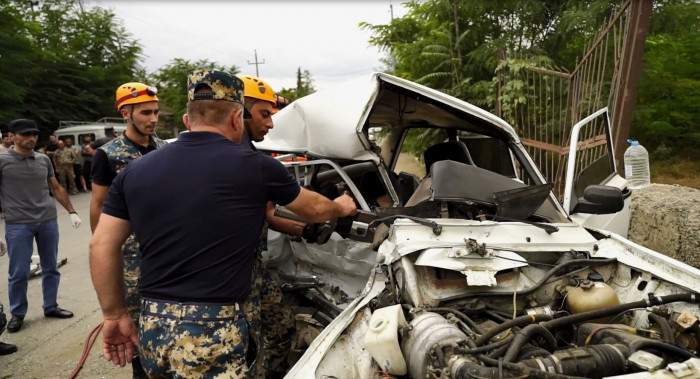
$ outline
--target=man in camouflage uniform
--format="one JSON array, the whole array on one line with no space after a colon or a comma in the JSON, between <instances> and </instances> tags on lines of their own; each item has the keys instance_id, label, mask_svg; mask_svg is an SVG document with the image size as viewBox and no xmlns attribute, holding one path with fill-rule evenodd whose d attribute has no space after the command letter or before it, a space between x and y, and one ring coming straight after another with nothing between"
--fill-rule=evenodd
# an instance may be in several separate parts
<instances>
[{"instance_id":1,"label":"man in camouflage uniform","mask_svg":"<svg viewBox=\"0 0 700 379\"><path fill-rule=\"evenodd\" d=\"M68 191L70 188L70 194L74 195L78 193L75 181L75 177L73 169L73 164L75 161L75 153L70 149L65 147L64 141L59 140L57 143L58 148L54 153L53 159L60 184Z\"/></svg>"},{"instance_id":2,"label":"man in camouflage uniform","mask_svg":"<svg viewBox=\"0 0 700 379\"><path fill-rule=\"evenodd\" d=\"M93 233L99 221L100 213L109 188L117 174L132 161L162 146L166 143L155 136L155 128L158 121L159 106L155 88L142 83L127 83L120 86L116 92L116 106L127 123L127 129L122 135L101 146L94 154L91 168L92 196L90 206L90 220ZM138 292L138 282L140 274L140 250L133 233L126 241L123 247L124 280L127 292L126 299L129 313L134 321L138 326L141 304L141 298ZM133 378L146 378L139 360L136 356L132 362Z\"/></svg>"},{"instance_id":3,"label":"man in camouflage uniform","mask_svg":"<svg viewBox=\"0 0 700 379\"><path fill-rule=\"evenodd\" d=\"M105 201L99 223L90 244L91 275L103 312L103 355L115 364L123 365L131 359L133 349L138 343L143 366L151 377L224 378L247 378L255 375L248 353L251 329L248 318L256 305L248 301L255 257L252 253L258 243L268 201L273 201L314 222L353 215L357 209L350 196L341 196L332 201L317 193L302 188L279 161L240 146L245 110L243 106L243 82L234 76L218 70L196 70L188 76L188 106L183 121L191 132L181 134L176 141L132 163L117 175ZM139 289L144 298L138 334L127 312L121 273L119 247L133 229L142 249L141 274ZM160 168L155 173L150 167Z\"/></svg>"},{"instance_id":4,"label":"man in camouflage uniform","mask_svg":"<svg viewBox=\"0 0 700 379\"><path fill-rule=\"evenodd\" d=\"M290 235L301 236L305 224L281 218L274 216L274 206L271 202L267 204L266 219L261 232L260 241L255 251L256 259L252 278L253 280L250 301L261 306L253 308L259 309L261 313L251 315L251 325L255 333L260 335L259 340L260 352L258 358L258 372L269 378L283 375L287 367L287 358L295 331L294 319L290 309L284 299L279 285L273 278L262 262L262 251L267 250L267 237L268 227L276 231ZM251 118L244 120L245 129L242 138L241 145L249 147L252 151L257 151L252 142L261 142L268 131L274 127L272 115L277 112L276 97L271 87L259 78L243 75L238 77L245 83L245 107L251 113Z\"/></svg>"}]
</instances>

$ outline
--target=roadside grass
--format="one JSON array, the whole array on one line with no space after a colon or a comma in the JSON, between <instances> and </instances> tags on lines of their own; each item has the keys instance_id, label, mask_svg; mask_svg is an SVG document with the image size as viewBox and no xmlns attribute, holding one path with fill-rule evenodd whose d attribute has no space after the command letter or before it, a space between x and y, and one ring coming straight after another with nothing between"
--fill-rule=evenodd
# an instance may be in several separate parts
<instances>
[{"instance_id":1,"label":"roadside grass","mask_svg":"<svg viewBox=\"0 0 700 379\"><path fill-rule=\"evenodd\" d=\"M693 188L700 189L700 161L686 158L680 158L676 157L667 160L651 161L650 166L652 183L669 184L676 184Z\"/></svg>"}]
</instances>

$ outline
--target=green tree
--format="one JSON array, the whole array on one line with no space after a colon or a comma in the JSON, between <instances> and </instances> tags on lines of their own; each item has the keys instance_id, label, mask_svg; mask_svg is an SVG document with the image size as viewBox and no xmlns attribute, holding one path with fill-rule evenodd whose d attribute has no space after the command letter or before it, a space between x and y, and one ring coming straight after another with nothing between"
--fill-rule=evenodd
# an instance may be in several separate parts
<instances>
[{"instance_id":1,"label":"green tree","mask_svg":"<svg viewBox=\"0 0 700 379\"><path fill-rule=\"evenodd\" d=\"M56 129L60 120L94 120L101 117L114 115L114 92L119 84L133 80L141 55L141 47L110 11L97 7L85 8L80 0L46 0L41 2L39 7L34 9L26 1L12 0L0 0L0 51L13 53L0 56L0 83L5 93L0 96L0 122L4 123L14 118L23 117L35 119L44 135Z\"/></svg>"},{"instance_id":2,"label":"green tree","mask_svg":"<svg viewBox=\"0 0 700 379\"><path fill-rule=\"evenodd\" d=\"M182 115L186 113L187 97L187 78L190 72L196 69L215 69L228 72L234 75L240 72L239 68L235 66L226 67L206 59L200 60L194 62L181 58L175 58L163 67L157 70L152 76L153 82L159 90L158 95L160 101L161 117L160 126L165 129L162 134L163 137L176 137L178 132L186 129L182 120Z\"/></svg>"},{"instance_id":3,"label":"green tree","mask_svg":"<svg viewBox=\"0 0 700 379\"><path fill-rule=\"evenodd\" d=\"M315 92L316 90L313 84L313 79L311 73L307 70L302 71L300 66L297 70L297 83L295 88L282 88L277 94L286 98L292 101L308 95Z\"/></svg>"},{"instance_id":4,"label":"green tree","mask_svg":"<svg viewBox=\"0 0 700 379\"><path fill-rule=\"evenodd\" d=\"M426 0L414 0L404 4L408 9L407 14L384 25L361 23L359 27L372 31L370 43L388 54L389 69L395 75L427 85L492 111L495 107L497 76L501 71L518 72L529 66L550 68L561 67L573 69L584 52L624 1L620 0ZM655 1L647 43L631 135L637 135L642 142L652 147L674 146L675 150L693 151L697 154L698 134L698 70L700 7L691 0ZM501 101L505 109L524 104L527 100L524 95L529 89L524 81L513 80L501 90ZM498 50L505 51L506 60L498 60ZM543 130L553 127L545 120L542 125ZM533 115L543 110L531 109Z\"/></svg>"}]
</instances>

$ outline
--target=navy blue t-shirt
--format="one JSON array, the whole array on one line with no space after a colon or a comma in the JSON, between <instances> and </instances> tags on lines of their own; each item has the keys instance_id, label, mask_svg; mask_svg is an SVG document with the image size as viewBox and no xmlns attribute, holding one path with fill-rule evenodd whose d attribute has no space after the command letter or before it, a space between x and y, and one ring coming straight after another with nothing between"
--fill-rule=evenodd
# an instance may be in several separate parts
<instances>
[{"instance_id":1,"label":"navy blue t-shirt","mask_svg":"<svg viewBox=\"0 0 700 379\"><path fill-rule=\"evenodd\" d=\"M130 221L142 253L140 291L143 297L170 301L228 303L244 300L249 294L254 253L265 215L266 203L270 200L282 205L292 202L300 194L300 187L282 164L275 159L241 146L216 133L204 132L181 133L176 142L167 145L132 162L116 176L104 203L103 213Z\"/></svg>"}]
</instances>

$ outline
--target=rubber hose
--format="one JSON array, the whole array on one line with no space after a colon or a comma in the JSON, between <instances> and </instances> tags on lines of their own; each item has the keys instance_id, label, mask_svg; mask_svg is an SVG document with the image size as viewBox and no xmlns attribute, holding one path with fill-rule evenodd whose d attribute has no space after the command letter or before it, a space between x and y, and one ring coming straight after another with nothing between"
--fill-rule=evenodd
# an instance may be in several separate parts
<instances>
[{"instance_id":1,"label":"rubber hose","mask_svg":"<svg viewBox=\"0 0 700 379\"><path fill-rule=\"evenodd\" d=\"M535 335L541 335L544 339L550 349L550 352L556 350L556 340L549 330L538 324L533 324L527 326L522 330L517 333L512 344L509 347L504 357L504 362L512 362L514 361L523 345L527 342Z\"/></svg>"},{"instance_id":2,"label":"rubber hose","mask_svg":"<svg viewBox=\"0 0 700 379\"><path fill-rule=\"evenodd\" d=\"M549 379L587 379L583 378L551 373L520 365L501 361L500 363L502 367L508 370L508 374L514 377L520 377L526 374L528 378ZM494 371L489 371L486 377L497 378L500 373L498 372L499 360L490 358L484 355L477 355L478 359L487 364L491 365ZM470 362L466 362L462 361L459 368L456 371L457 375L454 376L457 378L470 378L468 370L475 367L483 367ZM474 341L470 340L466 340L470 347L476 348Z\"/></svg>"},{"instance_id":3,"label":"rubber hose","mask_svg":"<svg viewBox=\"0 0 700 379\"><path fill-rule=\"evenodd\" d=\"M527 315L518 317L514 319L509 320L489 330L483 334L479 338L475 340L476 346L479 346L492 338L498 334L504 331L513 327L522 325L539 323L539 322L552 320L552 316L544 314L538 314L536 315Z\"/></svg>"},{"instance_id":4,"label":"rubber hose","mask_svg":"<svg viewBox=\"0 0 700 379\"><path fill-rule=\"evenodd\" d=\"M471 355L476 354L485 353L489 351L509 344L513 340L515 336L512 334L506 338L500 341L491 344L473 348L469 349L459 348L455 348L454 350L456 354Z\"/></svg>"},{"instance_id":5,"label":"rubber hose","mask_svg":"<svg viewBox=\"0 0 700 379\"><path fill-rule=\"evenodd\" d=\"M663 342L652 340L640 340L633 342L629 345L629 349L630 355L636 351L646 348L650 348L655 349L668 353L682 356L684 359L697 358L695 355L690 352L673 345L668 344Z\"/></svg>"},{"instance_id":6,"label":"rubber hose","mask_svg":"<svg viewBox=\"0 0 700 379\"><path fill-rule=\"evenodd\" d=\"M628 303L606 308L575 314L547 321L541 324L546 328L551 330L566 325L570 325L606 316L614 315L634 308L645 308L651 306L666 304L674 302L687 302L696 304L700 302L700 296L688 293L689 294L678 294L663 296L655 296L651 293L648 300L644 300Z\"/></svg>"},{"instance_id":7,"label":"rubber hose","mask_svg":"<svg viewBox=\"0 0 700 379\"><path fill-rule=\"evenodd\" d=\"M431 308L430 311L440 313L452 313L463 321L478 334L483 334L483 331L476 322L473 321L470 317L463 313L458 311L451 308Z\"/></svg>"},{"instance_id":8,"label":"rubber hose","mask_svg":"<svg viewBox=\"0 0 700 379\"><path fill-rule=\"evenodd\" d=\"M654 313L648 313L648 319L652 322L660 327L662 336L665 342L675 345L675 336L668 321L664 318Z\"/></svg>"}]
</instances>

